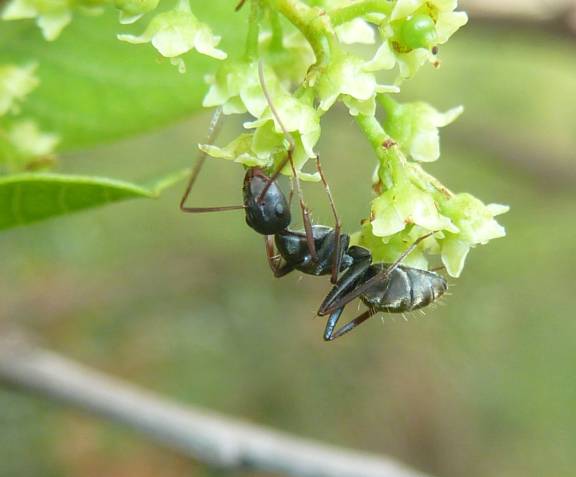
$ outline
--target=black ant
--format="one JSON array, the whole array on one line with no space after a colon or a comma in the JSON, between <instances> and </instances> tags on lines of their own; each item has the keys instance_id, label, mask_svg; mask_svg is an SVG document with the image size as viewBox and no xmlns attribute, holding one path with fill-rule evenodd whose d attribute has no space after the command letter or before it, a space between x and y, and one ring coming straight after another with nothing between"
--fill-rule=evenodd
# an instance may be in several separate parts
<instances>
[{"instance_id":1,"label":"black ant","mask_svg":"<svg viewBox=\"0 0 576 477\"><path fill-rule=\"evenodd\" d=\"M330 315L323 335L326 341L331 341L347 333L378 312L401 313L423 308L438 299L447 289L447 283L442 276L433 272L401 265L406 256L412 252L421 241L434 234L434 231L419 238L392 264L380 263L372 264L372 256L367 249L356 246L349 247L350 236L340 233L341 226L330 190L317 157L317 167L327 194L335 221L335 228L311 224L308 211L303 200L292 158L295 144L278 116L264 83L261 63L259 69L260 81L272 114L282 129L289 142L286 161L269 178L261 168L248 168L243 183L244 205L203 208L192 208L183 206L206 157L202 154L196 164L179 207L184 211L193 213L245 209L247 223L253 230L265 236L266 248L268 262L275 276L280 277L295 270L317 276L331 273L331 280L335 285L326 297L318 310L318 316ZM289 203L276 182L279 173L288 161L291 165L303 215L305 231L293 231L288 229L291 219ZM358 297L369 307L367 311L335 331L336 325L346 305ZM208 141L213 141L220 113L217 111L212 122ZM278 250L280 256L275 255L274 244ZM280 265L280 257L284 259L284 264ZM338 273L345 271L339 280Z\"/></svg>"},{"instance_id":2,"label":"black ant","mask_svg":"<svg viewBox=\"0 0 576 477\"><path fill-rule=\"evenodd\" d=\"M447 289L447 282L442 276L434 272L406 266L400 264L415 248L421 241L436 233L432 232L420 237L392 264L380 263L372 264L371 252L361 247L353 246L348 249L347 255L352 258L352 263L323 301L318 311L319 316L330 315L325 330L324 337L325 341L331 341L347 333L380 311L388 313L401 313L408 312L428 306L445 293ZM336 325L346 305L359 297L368 309L335 332Z\"/></svg>"},{"instance_id":3,"label":"black ant","mask_svg":"<svg viewBox=\"0 0 576 477\"><path fill-rule=\"evenodd\" d=\"M267 257L269 265L276 277L281 277L294 270L313 275L323 275L331 273L331 283L336 283L339 272L349 267L353 261L345 253L349 243L349 236L340 232L341 226L330 190L317 155L316 163L321 179L328 196L332 212L336 221L334 228L311 224L309 211L305 204L292 158L295 142L280 119L265 85L262 64L259 63L259 75L262 88L272 114L287 138L289 145L286 158L269 178L261 168L256 167L248 168L243 181L243 205L197 208L184 205L206 158L205 152L201 154L193 170L186 189L180 203L180 209L185 212L194 213L211 212L244 209L247 223L252 229L265 237ZM303 217L304 231L293 231L288 229L291 219L289 202L277 184L277 177L287 163L291 165L294 185L298 195ZM209 143L213 142L219 127L221 111L217 110L212 119L208 139ZM275 255L274 243L278 249L280 256ZM282 266L279 261L280 257L286 261Z\"/></svg>"}]
</instances>

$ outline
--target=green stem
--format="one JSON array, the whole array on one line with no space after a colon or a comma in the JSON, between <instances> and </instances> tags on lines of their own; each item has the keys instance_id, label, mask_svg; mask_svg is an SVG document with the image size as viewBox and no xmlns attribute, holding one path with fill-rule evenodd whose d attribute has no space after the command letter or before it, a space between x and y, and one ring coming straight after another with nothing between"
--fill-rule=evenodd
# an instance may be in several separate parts
<instances>
[{"instance_id":1,"label":"green stem","mask_svg":"<svg viewBox=\"0 0 576 477\"><path fill-rule=\"evenodd\" d=\"M331 54L331 50L337 47L337 40L331 24L327 16L321 14L321 10L311 7L299 0L265 0L271 8L279 12L291 22L305 37L310 44L316 56L316 67L322 67L327 66L330 62Z\"/></svg>"},{"instance_id":2,"label":"green stem","mask_svg":"<svg viewBox=\"0 0 576 477\"><path fill-rule=\"evenodd\" d=\"M387 114L393 114L398 106L398 102L393 99L390 95L382 93L378 93L377 96L377 100L384 110L385 110Z\"/></svg>"},{"instance_id":3,"label":"green stem","mask_svg":"<svg viewBox=\"0 0 576 477\"><path fill-rule=\"evenodd\" d=\"M356 120L364 134L368 139L380 160L388 160L394 148L386 147L384 146L392 140L392 139L384 130L381 125L375 117L359 114L356 118Z\"/></svg>"},{"instance_id":4,"label":"green stem","mask_svg":"<svg viewBox=\"0 0 576 477\"><path fill-rule=\"evenodd\" d=\"M329 15L332 23L335 26L348 22L354 19L370 13L381 13L389 15L393 9L394 3L387 0L364 0L366 1L359 2L329 11Z\"/></svg>"},{"instance_id":5,"label":"green stem","mask_svg":"<svg viewBox=\"0 0 576 477\"><path fill-rule=\"evenodd\" d=\"M246 47L245 56L248 61L258 59L259 35L261 12L260 0L252 0L249 21L249 26L246 41Z\"/></svg>"},{"instance_id":6,"label":"green stem","mask_svg":"<svg viewBox=\"0 0 576 477\"><path fill-rule=\"evenodd\" d=\"M378 157L382 167L386 166L390 169L394 182L398 183L405 175L405 166L406 160L399 148L395 143L391 136L388 135L374 116L369 116L360 114L355 118L365 136L367 137Z\"/></svg>"},{"instance_id":7,"label":"green stem","mask_svg":"<svg viewBox=\"0 0 576 477\"><path fill-rule=\"evenodd\" d=\"M268 8L269 16L269 20L272 32L272 36L270 46L271 50L278 52L283 50L283 30L279 15L276 10Z\"/></svg>"}]
</instances>

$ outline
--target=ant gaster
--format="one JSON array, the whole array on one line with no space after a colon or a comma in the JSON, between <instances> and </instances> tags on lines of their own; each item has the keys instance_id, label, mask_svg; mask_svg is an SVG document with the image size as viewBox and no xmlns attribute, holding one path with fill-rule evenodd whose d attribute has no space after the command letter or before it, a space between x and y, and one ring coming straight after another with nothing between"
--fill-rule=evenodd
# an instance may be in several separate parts
<instances>
[{"instance_id":1,"label":"ant gaster","mask_svg":"<svg viewBox=\"0 0 576 477\"><path fill-rule=\"evenodd\" d=\"M399 313L409 312L427 306L435 301L447 291L447 282L442 276L434 272L401 265L402 260L415 249L418 243L432 235L433 232L419 238L392 264L380 263L372 264L371 252L361 247L353 246L348 249L347 254L352 259L352 263L326 297L318 310L320 316L329 315L324 335L325 341L331 341L349 332L378 312ZM335 331L337 323L344 310L345 306L358 297L369 308L357 317Z\"/></svg>"}]
</instances>

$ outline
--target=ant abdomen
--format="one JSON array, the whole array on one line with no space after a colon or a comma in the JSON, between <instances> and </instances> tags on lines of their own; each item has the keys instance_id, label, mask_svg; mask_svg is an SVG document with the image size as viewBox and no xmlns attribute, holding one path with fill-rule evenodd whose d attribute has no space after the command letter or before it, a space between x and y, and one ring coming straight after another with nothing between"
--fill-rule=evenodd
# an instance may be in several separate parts
<instances>
[{"instance_id":1,"label":"ant abdomen","mask_svg":"<svg viewBox=\"0 0 576 477\"><path fill-rule=\"evenodd\" d=\"M287 228L291 221L290 207L286 198L275 181L270 182L268 177L259 168L251 168L247 170L244 180L243 189L244 204L246 216L246 223L254 230L263 235L274 235L282 231Z\"/></svg>"},{"instance_id":2,"label":"ant abdomen","mask_svg":"<svg viewBox=\"0 0 576 477\"><path fill-rule=\"evenodd\" d=\"M409 312L427 306L435 301L447 291L447 281L439 274L425 270L399 265L390 275L387 280L376 283L363 293L360 298L369 307L381 311L395 313ZM383 271L389 265L380 263L371 265L367 271L366 280Z\"/></svg>"}]
</instances>

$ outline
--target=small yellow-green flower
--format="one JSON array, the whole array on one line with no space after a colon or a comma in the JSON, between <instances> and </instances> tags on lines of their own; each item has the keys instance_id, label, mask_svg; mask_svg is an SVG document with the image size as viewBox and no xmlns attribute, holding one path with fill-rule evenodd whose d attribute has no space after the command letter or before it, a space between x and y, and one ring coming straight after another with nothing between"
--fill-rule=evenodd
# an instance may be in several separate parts
<instances>
[{"instance_id":1,"label":"small yellow-green flower","mask_svg":"<svg viewBox=\"0 0 576 477\"><path fill-rule=\"evenodd\" d=\"M248 111L252 116L259 118L268 105L260 83L257 62L238 62L226 61L218 70L215 75L206 77L210 87L203 101L203 107L222 106L224 114L244 113ZM264 72L267 79L267 87L273 96L279 86L275 75L267 67Z\"/></svg>"},{"instance_id":2,"label":"small yellow-green flower","mask_svg":"<svg viewBox=\"0 0 576 477\"><path fill-rule=\"evenodd\" d=\"M454 11L457 6L457 0L398 0L395 5L390 15L390 21L382 21L379 30L382 42L372 59L366 65L366 71L375 71L392 69L397 63L400 71L397 81L412 77L421 66L427 62L437 63L433 51L435 47L444 43L462 26L467 22L467 13Z\"/></svg>"},{"instance_id":3,"label":"small yellow-green flower","mask_svg":"<svg viewBox=\"0 0 576 477\"><path fill-rule=\"evenodd\" d=\"M200 149L212 157L224 159L242 164L247 167L259 167L272 172L283 163L286 158L289 145L282 134L277 133L274 128L274 124L270 121L257 129L254 133L248 133L242 134L226 146L222 147L206 144L199 145ZM311 174L303 172L302 168L307 161L308 157L299 135L295 134L293 138L295 142L295 150L293 154L293 162L299 178L306 181L316 181L320 180L318 173ZM292 171L290 165L286 164L282 171L284 175L292 176Z\"/></svg>"},{"instance_id":4,"label":"small yellow-green flower","mask_svg":"<svg viewBox=\"0 0 576 477\"><path fill-rule=\"evenodd\" d=\"M194 49L201 53L221 60L227 57L225 52L216 48L221 38L213 34L210 28L198 20L192 13L188 0L178 0L176 7L169 11L158 14L151 20L143 34L139 35L123 34L118 35L119 40L137 44L150 42L163 57L171 58L172 63L178 66L181 72L185 72L185 64L180 56Z\"/></svg>"},{"instance_id":5,"label":"small yellow-green flower","mask_svg":"<svg viewBox=\"0 0 576 477\"><path fill-rule=\"evenodd\" d=\"M316 87L320 98L320 102L319 106L321 110L327 111L340 96L354 98L348 104L353 106L355 112L362 112L363 108L359 106L359 102L369 102L368 108L373 110L372 104L377 93L382 92L399 92L398 88L394 86L378 84L376 79L373 73L366 71L365 66L365 61L351 54L343 53L336 58L334 58L329 67L323 72L318 81Z\"/></svg>"},{"instance_id":6,"label":"small yellow-green flower","mask_svg":"<svg viewBox=\"0 0 576 477\"><path fill-rule=\"evenodd\" d=\"M335 29L339 40L345 44L374 44L376 40L375 29L367 22L360 18L354 18L356 19L338 26Z\"/></svg>"},{"instance_id":7,"label":"small yellow-green flower","mask_svg":"<svg viewBox=\"0 0 576 477\"><path fill-rule=\"evenodd\" d=\"M64 28L69 24L72 18L72 4L71 0L12 0L6 7L2 13L2 19L7 20L32 19L36 19L36 23L41 30L45 39L51 41L56 39Z\"/></svg>"},{"instance_id":8,"label":"small yellow-green flower","mask_svg":"<svg viewBox=\"0 0 576 477\"><path fill-rule=\"evenodd\" d=\"M387 114L385 125L387 131L400 146L404 153L416 161L425 162L431 162L437 160L440 156L440 145L439 128L446 126L454 121L463 111L463 107L459 106L442 113L426 103L422 102L404 103L398 103L385 96L380 96L381 102L385 109Z\"/></svg>"},{"instance_id":9,"label":"small yellow-green flower","mask_svg":"<svg viewBox=\"0 0 576 477\"><path fill-rule=\"evenodd\" d=\"M36 67L35 65L29 65L20 67L15 65L0 65L0 116L12 111L17 110L19 102L35 88L40 83L34 74Z\"/></svg>"},{"instance_id":10,"label":"small yellow-green flower","mask_svg":"<svg viewBox=\"0 0 576 477\"><path fill-rule=\"evenodd\" d=\"M387 237L376 236L373 232L372 224L366 220L362 225L361 232L352 236L353 243L369 249L374 263L393 263L406 249L427 232L419 227L415 226L405 229L401 232ZM428 269L428 261L426 253L437 253L438 246L435 236L431 236L419 244L417 248L413 251L403 260L402 264L408 266L426 270Z\"/></svg>"},{"instance_id":11,"label":"small yellow-green flower","mask_svg":"<svg viewBox=\"0 0 576 477\"><path fill-rule=\"evenodd\" d=\"M8 131L8 137L21 155L28 158L32 158L44 156L52 153L59 141L58 135L50 133L42 132L34 121L30 120L22 120L13 124Z\"/></svg>"},{"instance_id":12,"label":"small yellow-green flower","mask_svg":"<svg viewBox=\"0 0 576 477\"><path fill-rule=\"evenodd\" d=\"M130 24L135 22L145 14L153 10L158 6L159 0L114 0L116 8L120 10L120 23L125 24Z\"/></svg>"},{"instance_id":13,"label":"small yellow-green flower","mask_svg":"<svg viewBox=\"0 0 576 477\"><path fill-rule=\"evenodd\" d=\"M273 42L273 34L269 31L262 31L259 37L260 50L262 55L266 60L266 64L272 66L277 75L280 77L282 84L288 85L293 84L297 85L301 83L310 67L315 61L315 57L312 49L309 43L300 31L297 30L283 35L282 39L281 48Z\"/></svg>"},{"instance_id":14,"label":"small yellow-green flower","mask_svg":"<svg viewBox=\"0 0 576 477\"><path fill-rule=\"evenodd\" d=\"M472 195L465 193L461 193L453 196L441 204L442 213L449 217L458 227L458 233L447 233L441 242L442 252L442 260L449 274L455 277L459 276L463 268L466 257L470 249L479 244L484 244L493 239L506 236L505 229L493 218L508 211L510 207L499 204L490 204L486 205Z\"/></svg>"},{"instance_id":15,"label":"small yellow-green flower","mask_svg":"<svg viewBox=\"0 0 576 477\"><path fill-rule=\"evenodd\" d=\"M447 216L441 214L431 194L421 189L405 177L372 201L371 216L372 231L375 236L386 237L393 235L403 230L409 225L417 225L427 232L444 230L456 233L460 230Z\"/></svg>"},{"instance_id":16,"label":"small yellow-green flower","mask_svg":"<svg viewBox=\"0 0 576 477\"><path fill-rule=\"evenodd\" d=\"M320 120L319 115L312 105L302 98L298 99L285 92L281 94L274 95L274 107L287 132L292 133L297 133L301 140L304 150L309 158L315 157L316 155L313 149L320 136ZM268 108L259 119L243 124L247 128L261 128L267 124L274 125L274 129L277 134L283 134L283 130L276 118Z\"/></svg>"},{"instance_id":17,"label":"small yellow-green flower","mask_svg":"<svg viewBox=\"0 0 576 477\"><path fill-rule=\"evenodd\" d=\"M15 172L31 167L31 164L42 162L45 168L46 159L51 157L60 139L56 135L44 132L40 130L35 122L31 120L20 120L9 126L4 133L0 134L0 170L4 169L10 172ZM38 163L34 165L38 168Z\"/></svg>"}]
</instances>

